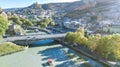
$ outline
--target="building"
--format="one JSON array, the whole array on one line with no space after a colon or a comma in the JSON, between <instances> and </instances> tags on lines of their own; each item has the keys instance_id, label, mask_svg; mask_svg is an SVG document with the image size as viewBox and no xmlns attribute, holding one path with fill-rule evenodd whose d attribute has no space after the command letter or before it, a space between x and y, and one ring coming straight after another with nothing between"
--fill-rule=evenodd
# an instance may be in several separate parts
<instances>
[{"instance_id":1,"label":"building","mask_svg":"<svg viewBox=\"0 0 120 67\"><path fill-rule=\"evenodd\" d=\"M110 33L120 33L120 25L119 24L117 25L111 25L110 29Z\"/></svg>"},{"instance_id":2,"label":"building","mask_svg":"<svg viewBox=\"0 0 120 67\"><path fill-rule=\"evenodd\" d=\"M120 23L118 22L107 21L103 21L99 24L102 30L102 31L110 33L120 33Z\"/></svg>"},{"instance_id":3,"label":"building","mask_svg":"<svg viewBox=\"0 0 120 67\"><path fill-rule=\"evenodd\" d=\"M67 28L73 29L82 28L85 26L80 22L75 21L71 21L69 22L64 22L64 26Z\"/></svg>"}]
</instances>

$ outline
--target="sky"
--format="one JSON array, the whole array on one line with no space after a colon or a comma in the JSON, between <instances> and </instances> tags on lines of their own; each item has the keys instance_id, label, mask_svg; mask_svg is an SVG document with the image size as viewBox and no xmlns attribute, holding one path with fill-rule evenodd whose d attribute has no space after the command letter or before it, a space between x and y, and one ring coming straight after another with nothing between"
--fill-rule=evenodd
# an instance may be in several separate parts
<instances>
[{"instance_id":1,"label":"sky","mask_svg":"<svg viewBox=\"0 0 120 67\"><path fill-rule=\"evenodd\" d=\"M39 2L40 4L49 3L63 2L68 2L77 1L79 0L0 0L0 5L2 8L3 9L9 8L13 8L26 7L34 3L35 2Z\"/></svg>"}]
</instances>

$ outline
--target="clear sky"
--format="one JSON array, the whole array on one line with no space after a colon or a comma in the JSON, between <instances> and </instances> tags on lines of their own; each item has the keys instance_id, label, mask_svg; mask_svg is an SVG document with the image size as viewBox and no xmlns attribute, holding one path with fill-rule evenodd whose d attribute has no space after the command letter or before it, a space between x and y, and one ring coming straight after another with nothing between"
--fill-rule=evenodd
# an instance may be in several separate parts
<instances>
[{"instance_id":1,"label":"clear sky","mask_svg":"<svg viewBox=\"0 0 120 67\"><path fill-rule=\"evenodd\" d=\"M47 3L51 3L62 2L66 2L79 1L77 0L0 0L0 5L3 9L7 8L11 8L22 7L26 7L30 5L35 2L38 2L42 4Z\"/></svg>"}]
</instances>

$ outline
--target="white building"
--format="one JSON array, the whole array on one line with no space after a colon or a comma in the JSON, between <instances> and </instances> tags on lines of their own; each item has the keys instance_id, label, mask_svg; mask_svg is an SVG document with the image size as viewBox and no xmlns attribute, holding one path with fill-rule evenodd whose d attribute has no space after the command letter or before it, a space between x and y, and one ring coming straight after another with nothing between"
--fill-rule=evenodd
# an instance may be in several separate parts
<instances>
[{"instance_id":1,"label":"white building","mask_svg":"<svg viewBox=\"0 0 120 67\"><path fill-rule=\"evenodd\" d=\"M99 24L104 32L115 33L120 33L120 22L116 22L108 21L101 21L103 22L99 22L101 23Z\"/></svg>"},{"instance_id":2,"label":"white building","mask_svg":"<svg viewBox=\"0 0 120 67\"><path fill-rule=\"evenodd\" d=\"M83 24L82 26L81 22L73 21L69 21L71 22L64 22L64 26L67 28L73 29L82 28L83 28Z\"/></svg>"},{"instance_id":3,"label":"white building","mask_svg":"<svg viewBox=\"0 0 120 67\"><path fill-rule=\"evenodd\" d=\"M107 26L112 24L112 21L108 20L103 20L105 21L100 21L99 24L100 28L101 27Z\"/></svg>"}]
</instances>

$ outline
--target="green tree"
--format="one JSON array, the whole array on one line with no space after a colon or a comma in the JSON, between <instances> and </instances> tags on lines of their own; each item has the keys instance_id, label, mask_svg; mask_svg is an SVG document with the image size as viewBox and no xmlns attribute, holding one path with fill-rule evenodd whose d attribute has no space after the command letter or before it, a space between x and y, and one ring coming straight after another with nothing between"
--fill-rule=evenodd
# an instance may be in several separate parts
<instances>
[{"instance_id":1,"label":"green tree","mask_svg":"<svg viewBox=\"0 0 120 67\"><path fill-rule=\"evenodd\" d=\"M41 25L42 22L37 20L37 21L32 22L37 24L34 25L38 25L36 26Z\"/></svg>"},{"instance_id":2,"label":"green tree","mask_svg":"<svg viewBox=\"0 0 120 67\"><path fill-rule=\"evenodd\" d=\"M55 22L50 22L50 25L55 26Z\"/></svg>"},{"instance_id":3,"label":"green tree","mask_svg":"<svg viewBox=\"0 0 120 67\"><path fill-rule=\"evenodd\" d=\"M33 24L30 20L26 19L21 19L21 20L23 23L23 25L28 26L33 26Z\"/></svg>"},{"instance_id":4,"label":"green tree","mask_svg":"<svg viewBox=\"0 0 120 67\"><path fill-rule=\"evenodd\" d=\"M41 26L41 28L45 28L49 25L50 25L54 26L55 24L55 22L53 22L52 18L46 18L42 20L32 21L34 25L39 26Z\"/></svg>"},{"instance_id":5,"label":"green tree","mask_svg":"<svg viewBox=\"0 0 120 67\"><path fill-rule=\"evenodd\" d=\"M84 34L84 29L83 28L79 28L78 27L77 32L81 32L83 36Z\"/></svg>"},{"instance_id":6,"label":"green tree","mask_svg":"<svg viewBox=\"0 0 120 67\"><path fill-rule=\"evenodd\" d=\"M67 42L69 42L73 43L74 41L73 42L74 38L73 40L73 34L75 33L71 32L68 32L67 35L66 35L64 40Z\"/></svg>"},{"instance_id":7,"label":"green tree","mask_svg":"<svg viewBox=\"0 0 120 67\"><path fill-rule=\"evenodd\" d=\"M101 36L99 35L93 36L95 35L91 35L88 37L87 46L91 51L94 51L96 49L98 41L99 41L100 38L101 40Z\"/></svg>"},{"instance_id":8,"label":"green tree","mask_svg":"<svg viewBox=\"0 0 120 67\"><path fill-rule=\"evenodd\" d=\"M0 36L2 36L5 32L8 27L8 23L1 15L0 18Z\"/></svg>"},{"instance_id":9,"label":"green tree","mask_svg":"<svg viewBox=\"0 0 120 67\"><path fill-rule=\"evenodd\" d=\"M79 30L81 31L73 32L71 32L67 33L66 38L65 36L65 41L74 43L86 45L87 43L87 38L83 35L83 31Z\"/></svg>"},{"instance_id":10,"label":"green tree","mask_svg":"<svg viewBox=\"0 0 120 67\"><path fill-rule=\"evenodd\" d=\"M42 22L41 26L42 28L46 28L47 26L48 25L44 22Z\"/></svg>"},{"instance_id":11,"label":"green tree","mask_svg":"<svg viewBox=\"0 0 120 67\"><path fill-rule=\"evenodd\" d=\"M48 24L52 21L50 21L49 18L45 18L44 21L47 25Z\"/></svg>"},{"instance_id":12,"label":"green tree","mask_svg":"<svg viewBox=\"0 0 120 67\"><path fill-rule=\"evenodd\" d=\"M20 19L18 19L15 21L18 25L22 25L22 21L21 23Z\"/></svg>"},{"instance_id":13,"label":"green tree","mask_svg":"<svg viewBox=\"0 0 120 67\"><path fill-rule=\"evenodd\" d=\"M16 16L9 17L9 20L11 20L15 23L19 25L22 25L22 22L19 17L15 15Z\"/></svg>"},{"instance_id":14,"label":"green tree","mask_svg":"<svg viewBox=\"0 0 120 67\"><path fill-rule=\"evenodd\" d=\"M120 35L108 35L110 36L105 36L100 39L97 44L98 44L96 49L95 50L98 54L106 58L107 59L113 60L114 59L119 59L120 61L120 46L119 48L120 44Z\"/></svg>"},{"instance_id":15,"label":"green tree","mask_svg":"<svg viewBox=\"0 0 120 67\"><path fill-rule=\"evenodd\" d=\"M74 41L76 43L86 45L87 43L87 38L84 36L82 31L80 31L82 32L79 31L75 32L74 38L75 36Z\"/></svg>"}]
</instances>

